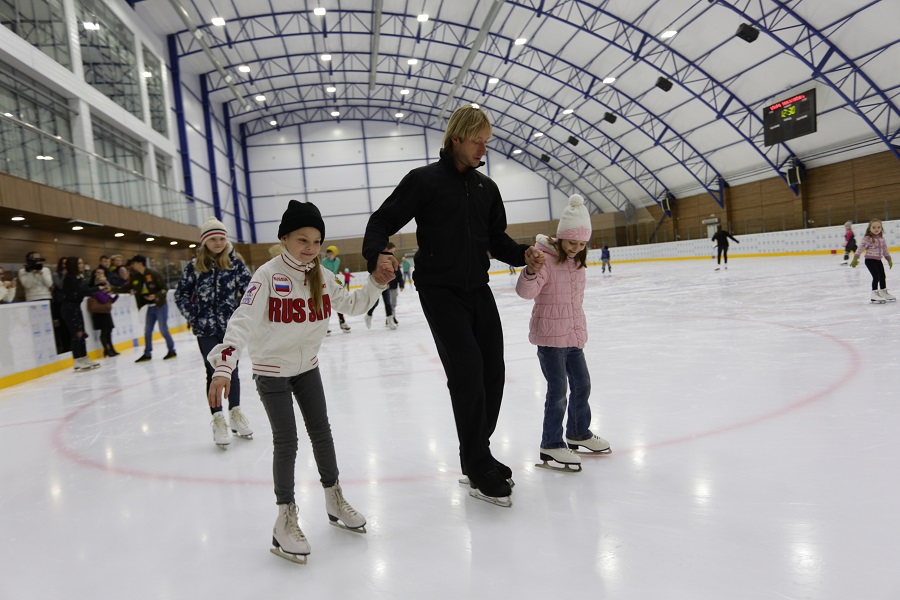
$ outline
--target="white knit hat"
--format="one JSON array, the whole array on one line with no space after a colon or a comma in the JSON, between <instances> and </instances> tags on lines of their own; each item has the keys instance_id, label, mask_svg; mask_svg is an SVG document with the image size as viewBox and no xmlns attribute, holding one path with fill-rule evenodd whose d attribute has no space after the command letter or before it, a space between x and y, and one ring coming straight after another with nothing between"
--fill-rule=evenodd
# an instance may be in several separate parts
<instances>
[{"instance_id":1,"label":"white knit hat","mask_svg":"<svg viewBox=\"0 0 900 600\"><path fill-rule=\"evenodd\" d=\"M559 222L557 233L557 239L564 240L562 239L586 242L590 240L592 229L590 217L582 196L575 194L569 197L568 205L563 212Z\"/></svg>"},{"instance_id":2,"label":"white knit hat","mask_svg":"<svg viewBox=\"0 0 900 600\"><path fill-rule=\"evenodd\" d=\"M204 244L206 240L213 236L220 235L227 238L227 234L226 225L214 217L210 217L205 221L201 227L200 244Z\"/></svg>"}]
</instances>

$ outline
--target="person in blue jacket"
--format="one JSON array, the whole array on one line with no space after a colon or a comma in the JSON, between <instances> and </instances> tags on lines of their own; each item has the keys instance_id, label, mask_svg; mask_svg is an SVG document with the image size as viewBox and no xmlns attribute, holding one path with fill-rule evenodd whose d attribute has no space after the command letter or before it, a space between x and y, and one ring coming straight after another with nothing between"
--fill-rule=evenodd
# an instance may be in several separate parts
<instances>
[{"instance_id":1,"label":"person in blue jacket","mask_svg":"<svg viewBox=\"0 0 900 600\"><path fill-rule=\"evenodd\" d=\"M185 268L174 296L176 304L197 337L199 349L204 358L206 373L207 394L214 370L206 358L212 348L222 343L229 319L237 307L251 279L251 273L228 240L226 227L222 222L211 217L202 226L199 246L196 257ZM240 379L235 369L228 398L230 430L241 437L250 439L253 433L246 417L240 409ZM224 449L230 442L229 430L222 405L210 408L213 418L211 424L215 443Z\"/></svg>"}]
</instances>

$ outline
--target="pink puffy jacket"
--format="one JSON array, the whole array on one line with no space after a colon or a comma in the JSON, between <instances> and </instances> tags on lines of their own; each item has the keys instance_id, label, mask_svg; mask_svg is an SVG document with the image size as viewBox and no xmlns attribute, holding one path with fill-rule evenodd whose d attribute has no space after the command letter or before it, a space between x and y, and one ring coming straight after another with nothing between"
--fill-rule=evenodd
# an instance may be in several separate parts
<instances>
[{"instance_id":1,"label":"pink puffy jacket","mask_svg":"<svg viewBox=\"0 0 900 600\"><path fill-rule=\"evenodd\" d=\"M557 262L557 252L549 246L547 236L539 235L536 240L536 247L547 255L544 265L539 273L532 277L526 276L526 269L522 269L516 287L517 294L524 299L534 299L535 303L530 323L529 342L539 346L584 348L588 338L583 302L586 278L584 269L577 269L574 260L570 258L563 263Z\"/></svg>"}]
</instances>

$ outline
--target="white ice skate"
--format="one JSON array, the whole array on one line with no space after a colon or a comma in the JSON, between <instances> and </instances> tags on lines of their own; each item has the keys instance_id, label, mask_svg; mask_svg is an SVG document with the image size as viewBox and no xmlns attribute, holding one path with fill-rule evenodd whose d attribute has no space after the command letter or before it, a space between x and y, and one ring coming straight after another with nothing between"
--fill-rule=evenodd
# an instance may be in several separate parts
<instances>
[{"instance_id":1,"label":"white ice skate","mask_svg":"<svg viewBox=\"0 0 900 600\"><path fill-rule=\"evenodd\" d=\"M351 329L349 325L345 322L341 322L340 325L340 329L345 332L350 332Z\"/></svg>"},{"instance_id":2,"label":"white ice skate","mask_svg":"<svg viewBox=\"0 0 900 600\"><path fill-rule=\"evenodd\" d=\"M249 425L249 422L238 406L230 410L230 415L231 431L237 436L246 439L252 439L253 432Z\"/></svg>"},{"instance_id":3,"label":"white ice skate","mask_svg":"<svg viewBox=\"0 0 900 600\"><path fill-rule=\"evenodd\" d=\"M364 321L367 328L367 329L371 329L372 316L367 314L364 317Z\"/></svg>"},{"instance_id":4,"label":"white ice skate","mask_svg":"<svg viewBox=\"0 0 900 600\"><path fill-rule=\"evenodd\" d=\"M578 451L579 447L583 448L591 453L610 453L611 450L609 442L601 437L592 434L592 437L585 440L575 440L566 438L566 442L571 450Z\"/></svg>"},{"instance_id":5,"label":"white ice skate","mask_svg":"<svg viewBox=\"0 0 900 600\"><path fill-rule=\"evenodd\" d=\"M279 514L273 529L272 547L269 551L276 555L299 564L307 564L307 558L311 551L311 547L299 526L298 519L298 509L295 503L278 505Z\"/></svg>"},{"instance_id":6,"label":"white ice skate","mask_svg":"<svg viewBox=\"0 0 900 600\"><path fill-rule=\"evenodd\" d=\"M211 427L213 431L214 441L221 449L225 450L230 443L230 436L227 423L225 419L224 412L220 411L215 413L211 422Z\"/></svg>"},{"instance_id":7,"label":"white ice skate","mask_svg":"<svg viewBox=\"0 0 900 600\"><path fill-rule=\"evenodd\" d=\"M896 301L896 297L889 293L887 289L882 289L878 292L882 298L887 301Z\"/></svg>"},{"instance_id":8,"label":"white ice skate","mask_svg":"<svg viewBox=\"0 0 900 600\"><path fill-rule=\"evenodd\" d=\"M392 330L396 330L398 325L397 324L392 317L388 317L387 316L385 325L391 329Z\"/></svg>"},{"instance_id":9,"label":"white ice skate","mask_svg":"<svg viewBox=\"0 0 900 600\"><path fill-rule=\"evenodd\" d=\"M326 510L332 525L351 531L359 533L367 533L365 528L366 522L365 517L350 506L343 496L342 489L337 482L332 487L324 488L326 500Z\"/></svg>"},{"instance_id":10,"label":"white ice skate","mask_svg":"<svg viewBox=\"0 0 900 600\"><path fill-rule=\"evenodd\" d=\"M84 372L99 368L101 364L90 361L90 359L86 357L82 357L74 360L74 370L77 372Z\"/></svg>"},{"instance_id":11,"label":"white ice skate","mask_svg":"<svg viewBox=\"0 0 900 600\"><path fill-rule=\"evenodd\" d=\"M882 297L878 290L872 290L870 298L870 302L875 303L882 304L886 304L886 299Z\"/></svg>"},{"instance_id":12,"label":"white ice skate","mask_svg":"<svg viewBox=\"0 0 900 600\"><path fill-rule=\"evenodd\" d=\"M569 448L552 448L554 449L540 448L540 457L542 463L535 464L536 467L551 470L555 470L565 472L579 472L582 470L580 457ZM561 466L554 465L550 461L560 464Z\"/></svg>"}]
</instances>

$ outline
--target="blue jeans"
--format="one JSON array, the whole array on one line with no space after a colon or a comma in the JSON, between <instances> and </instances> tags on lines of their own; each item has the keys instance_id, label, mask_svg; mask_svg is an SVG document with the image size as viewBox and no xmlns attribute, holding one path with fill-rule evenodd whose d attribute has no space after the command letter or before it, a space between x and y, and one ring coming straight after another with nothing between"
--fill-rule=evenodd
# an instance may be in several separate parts
<instances>
[{"instance_id":1,"label":"blue jeans","mask_svg":"<svg viewBox=\"0 0 900 600\"><path fill-rule=\"evenodd\" d=\"M145 330L145 345L144 356L152 356L152 342L153 330L158 320L160 331L166 342L169 353L175 351L174 342L169 332L167 324L168 308L167 302L162 307L158 307L154 304L150 304L147 310Z\"/></svg>"},{"instance_id":2,"label":"blue jeans","mask_svg":"<svg viewBox=\"0 0 900 600\"><path fill-rule=\"evenodd\" d=\"M590 430L591 412L588 402L591 388L590 377L582 349L573 347L565 348L538 346L537 352L542 371L548 384L545 404L541 448L553 449L566 447L563 437L563 419L567 411L567 381L571 390L568 400L568 418L566 424L566 437L573 440L589 439L592 435Z\"/></svg>"}]
</instances>

